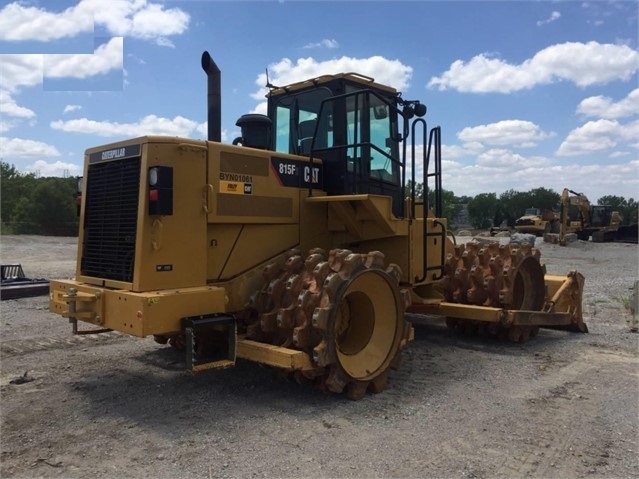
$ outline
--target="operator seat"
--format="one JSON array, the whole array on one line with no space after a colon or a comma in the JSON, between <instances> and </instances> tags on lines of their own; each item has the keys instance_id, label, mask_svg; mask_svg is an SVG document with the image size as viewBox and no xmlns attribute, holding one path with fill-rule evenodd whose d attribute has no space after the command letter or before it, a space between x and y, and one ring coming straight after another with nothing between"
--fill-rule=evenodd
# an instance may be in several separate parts
<instances>
[{"instance_id":1,"label":"operator seat","mask_svg":"<svg viewBox=\"0 0 639 479\"><path fill-rule=\"evenodd\" d=\"M317 123L317 119L311 119L309 120L301 121L298 126L299 137L299 141L298 154L303 155L310 155L313 137Z\"/></svg>"}]
</instances>

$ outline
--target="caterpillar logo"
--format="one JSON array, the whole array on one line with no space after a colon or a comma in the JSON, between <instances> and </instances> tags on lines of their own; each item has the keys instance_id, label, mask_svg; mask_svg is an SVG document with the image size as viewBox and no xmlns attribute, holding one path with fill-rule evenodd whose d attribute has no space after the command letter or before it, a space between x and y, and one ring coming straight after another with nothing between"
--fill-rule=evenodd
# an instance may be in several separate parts
<instances>
[{"instance_id":1,"label":"caterpillar logo","mask_svg":"<svg viewBox=\"0 0 639 479\"><path fill-rule=\"evenodd\" d=\"M94 152L89 155L89 162L94 163L103 161L116 160L137 156L139 156L141 152L141 145L131 145Z\"/></svg>"},{"instance_id":2,"label":"caterpillar logo","mask_svg":"<svg viewBox=\"0 0 639 479\"><path fill-rule=\"evenodd\" d=\"M116 149L109 150L102 152L101 157L102 160L115 159L120 158L125 156L125 148L120 148Z\"/></svg>"},{"instance_id":3,"label":"caterpillar logo","mask_svg":"<svg viewBox=\"0 0 639 479\"><path fill-rule=\"evenodd\" d=\"M315 164L311 165L308 161L293 160L275 157L271 157L271 168L272 172L282 186L301 188L307 188L311 186L314 188L322 188L323 180L322 165Z\"/></svg>"}]
</instances>

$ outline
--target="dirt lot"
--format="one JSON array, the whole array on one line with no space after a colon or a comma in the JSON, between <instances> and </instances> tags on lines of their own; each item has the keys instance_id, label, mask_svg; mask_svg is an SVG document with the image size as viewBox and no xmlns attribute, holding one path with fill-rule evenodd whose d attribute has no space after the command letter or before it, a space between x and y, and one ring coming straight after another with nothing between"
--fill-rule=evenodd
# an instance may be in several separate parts
<instances>
[{"instance_id":1,"label":"dirt lot","mask_svg":"<svg viewBox=\"0 0 639 479\"><path fill-rule=\"evenodd\" d=\"M416 340L405 350L403 367L391 376L388 390L356 402L311 390L280 378L270 370L241 360L234 369L192 375L180 370L181 358L149 339L135 339L112 333L94 336L71 336L67 321L47 311L47 297L1 301L1 464L0 477L91 477L412 477L480 478L489 477L637 477L639 469L639 335L630 332L627 307L638 272L639 258L637 245L577 243L564 247L537 242L549 273L563 274L574 268L586 275L584 305L589 334L542 330L538 337L523 345L455 336L438 320L416 326ZM2 262L21 262L29 276L70 277L74 274L75 238L1 237ZM31 381L20 385L9 382L26 372Z\"/></svg>"}]
</instances>

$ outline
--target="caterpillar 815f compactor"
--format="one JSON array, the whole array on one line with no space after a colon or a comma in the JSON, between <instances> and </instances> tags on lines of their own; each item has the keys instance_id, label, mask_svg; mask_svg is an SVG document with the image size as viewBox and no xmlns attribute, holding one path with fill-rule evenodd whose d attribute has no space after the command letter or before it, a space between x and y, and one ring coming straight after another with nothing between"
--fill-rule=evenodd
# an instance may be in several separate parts
<instances>
[{"instance_id":1,"label":"caterpillar 815f compactor","mask_svg":"<svg viewBox=\"0 0 639 479\"><path fill-rule=\"evenodd\" d=\"M81 219L75 280L51 281L50 310L70 319L76 333L79 321L141 337L153 335L156 341L184 349L188 370L231 367L239 357L288 371L294 378L355 399L385 389L389 369L398 366L401 349L413 338L413 328L405 318L405 312L444 315L450 328L490 332L520 342L535 334L540 326L586 332L581 309L583 276L573 271L564 276L546 275L537 250L523 245L456 245L441 214L441 158L440 127L427 129L424 104L403 99L397 91L356 73L329 75L282 87L269 86L267 115L244 115L237 121L243 135L231 144L220 143L220 71L206 51L201 63L208 76L209 141L151 135L89 149L85 155L83 185L78 195ZM422 182L436 193L435 205L425 205L412 192L405 194L406 172L423 169Z\"/></svg>"}]
</instances>

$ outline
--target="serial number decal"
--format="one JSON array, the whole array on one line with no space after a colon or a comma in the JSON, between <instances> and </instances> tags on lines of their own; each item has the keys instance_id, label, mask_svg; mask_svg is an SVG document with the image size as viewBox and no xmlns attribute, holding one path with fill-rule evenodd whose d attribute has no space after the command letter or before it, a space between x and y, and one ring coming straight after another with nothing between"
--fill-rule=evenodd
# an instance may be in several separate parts
<instances>
[{"instance_id":1,"label":"serial number decal","mask_svg":"<svg viewBox=\"0 0 639 479\"><path fill-rule=\"evenodd\" d=\"M89 154L89 162L92 163L103 161L113 160L131 157L135 156L139 156L141 151L141 145L131 145L127 146L113 148Z\"/></svg>"},{"instance_id":2,"label":"serial number decal","mask_svg":"<svg viewBox=\"0 0 639 479\"><path fill-rule=\"evenodd\" d=\"M230 173L221 172L219 179L223 181L226 181L242 183L252 183L253 179L251 175L247 175Z\"/></svg>"},{"instance_id":3,"label":"serial number decal","mask_svg":"<svg viewBox=\"0 0 639 479\"><path fill-rule=\"evenodd\" d=\"M323 172L322 165L312 164L307 161L295 160L281 158L275 157L271 157L271 167L273 172L278 179L281 185L288 187L307 188L312 185L315 188L322 188L323 182Z\"/></svg>"},{"instance_id":4,"label":"serial number decal","mask_svg":"<svg viewBox=\"0 0 639 479\"><path fill-rule=\"evenodd\" d=\"M239 194L252 194L252 183L248 183L227 181L220 181L220 193Z\"/></svg>"}]
</instances>

